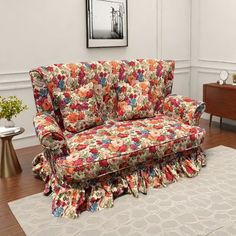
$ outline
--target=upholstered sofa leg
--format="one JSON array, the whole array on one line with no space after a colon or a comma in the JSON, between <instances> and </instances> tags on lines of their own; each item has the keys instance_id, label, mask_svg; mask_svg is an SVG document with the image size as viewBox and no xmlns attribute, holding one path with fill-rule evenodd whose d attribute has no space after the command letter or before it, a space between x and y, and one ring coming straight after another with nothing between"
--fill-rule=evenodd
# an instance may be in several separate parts
<instances>
[{"instance_id":1,"label":"upholstered sofa leg","mask_svg":"<svg viewBox=\"0 0 236 236\"><path fill-rule=\"evenodd\" d=\"M32 170L33 172L35 177L40 179L44 181L45 182L44 195L48 195L52 192L51 187L51 177L52 173L50 165L48 161L45 156L45 154L46 153L42 152L35 156L32 162L33 168L32 166Z\"/></svg>"},{"instance_id":2,"label":"upholstered sofa leg","mask_svg":"<svg viewBox=\"0 0 236 236\"><path fill-rule=\"evenodd\" d=\"M198 147L193 149L179 153L173 154L168 158L161 160L152 163L140 165L136 168L125 169L111 175L102 177L71 185L60 181L52 172L49 164L43 153L36 156L33 162L34 165L33 170L35 174L46 182L44 194L49 194L52 190L52 214L57 217L72 218L77 218L82 212L86 210L94 212L106 208L110 208L114 206L114 199L126 193L132 194L136 199L140 193L147 194L148 188L153 188L166 187L170 184L177 181L183 177L195 177L206 164L206 156L200 147Z\"/></svg>"}]
</instances>

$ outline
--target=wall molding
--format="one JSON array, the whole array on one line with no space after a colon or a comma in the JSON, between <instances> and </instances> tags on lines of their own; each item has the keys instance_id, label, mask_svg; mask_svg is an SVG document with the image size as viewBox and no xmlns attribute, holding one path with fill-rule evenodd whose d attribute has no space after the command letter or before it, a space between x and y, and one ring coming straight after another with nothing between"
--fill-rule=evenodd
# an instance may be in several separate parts
<instances>
[{"instance_id":1,"label":"wall molding","mask_svg":"<svg viewBox=\"0 0 236 236\"><path fill-rule=\"evenodd\" d=\"M3 85L6 84L19 83L26 82L30 82L30 80L28 79L19 79L15 80L17 79L5 80L0 79L0 85L3 84Z\"/></svg>"},{"instance_id":2,"label":"wall molding","mask_svg":"<svg viewBox=\"0 0 236 236\"><path fill-rule=\"evenodd\" d=\"M191 54L187 56L189 58L186 58L186 54L182 59L180 55L180 58L167 58L163 57L163 53L164 49L163 46L164 42L163 35L164 37L163 30L163 25L165 24L164 15L164 6L165 1L163 0L157 0L157 5L156 3L157 11L157 18L156 16L157 22L156 38L157 42L157 53L156 51L157 58L164 59L162 60L169 59L176 61L174 62L183 63L187 63L191 64ZM191 18L191 7L190 9L190 20ZM191 43L190 45L190 50L191 48ZM191 36L190 34L190 38L191 40ZM190 41L189 44L191 41L190 39ZM191 27L190 28L191 30Z\"/></svg>"},{"instance_id":3,"label":"wall molding","mask_svg":"<svg viewBox=\"0 0 236 236\"><path fill-rule=\"evenodd\" d=\"M187 69L191 69L191 66L189 65L184 65L180 66L176 65L175 68L175 70Z\"/></svg>"},{"instance_id":4,"label":"wall molding","mask_svg":"<svg viewBox=\"0 0 236 236\"><path fill-rule=\"evenodd\" d=\"M190 62L190 59L173 59L174 61L179 62Z\"/></svg>"},{"instance_id":5,"label":"wall molding","mask_svg":"<svg viewBox=\"0 0 236 236\"><path fill-rule=\"evenodd\" d=\"M32 87L31 81L28 79L21 79L5 80L1 80L0 78L0 91L4 91L17 90L27 89L31 89Z\"/></svg>"},{"instance_id":6,"label":"wall molding","mask_svg":"<svg viewBox=\"0 0 236 236\"><path fill-rule=\"evenodd\" d=\"M221 60L211 59L207 59L199 57L198 61L207 62L217 63L230 64L236 65L236 61Z\"/></svg>"},{"instance_id":7,"label":"wall molding","mask_svg":"<svg viewBox=\"0 0 236 236\"><path fill-rule=\"evenodd\" d=\"M30 133L32 134L29 134L17 136L14 137L14 140L20 140L34 137L37 137L35 133Z\"/></svg>"},{"instance_id":8,"label":"wall molding","mask_svg":"<svg viewBox=\"0 0 236 236\"><path fill-rule=\"evenodd\" d=\"M10 81L5 81L1 79L1 77L7 77L17 75L15 76L24 75L29 77L29 71L21 71L17 72L17 71L15 72L5 72L1 73L0 71L0 84L2 83L6 83L9 82L10 84ZM177 59L172 59L176 62L190 62L191 59L185 58L181 58ZM162 56L157 53L158 57L156 57L162 59ZM12 83L20 81L21 80L13 80ZM22 79L22 81L29 81L26 79ZM236 65L236 62L235 63Z\"/></svg>"},{"instance_id":9,"label":"wall molding","mask_svg":"<svg viewBox=\"0 0 236 236\"><path fill-rule=\"evenodd\" d=\"M36 135L32 136L26 136L22 138L14 139L13 140L13 144L16 150L17 149L28 147L39 145L40 145L39 140Z\"/></svg>"},{"instance_id":10,"label":"wall molding","mask_svg":"<svg viewBox=\"0 0 236 236\"><path fill-rule=\"evenodd\" d=\"M0 71L0 76L17 75L23 75L27 74L28 76L29 72L30 71L17 71L15 72L3 72L1 73Z\"/></svg>"},{"instance_id":11,"label":"wall molding","mask_svg":"<svg viewBox=\"0 0 236 236\"><path fill-rule=\"evenodd\" d=\"M25 89L32 88L31 82L29 78L28 72L11 72L7 73L4 73L0 74L0 91L19 90Z\"/></svg>"},{"instance_id":12,"label":"wall molding","mask_svg":"<svg viewBox=\"0 0 236 236\"><path fill-rule=\"evenodd\" d=\"M197 73L208 74L219 74L219 72L217 71L213 71L205 70L199 69L201 70L197 70Z\"/></svg>"},{"instance_id":13,"label":"wall molding","mask_svg":"<svg viewBox=\"0 0 236 236\"><path fill-rule=\"evenodd\" d=\"M189 70L178 70L173 73L175 74L187 74L192 72Z\"/></svg>"},{"instance_id":14,"label":"wall molding","mask_svg":"<svg viewBox=\"0 0 236 236\"><path fill-rule=\"evenodd\" d=\"M203 65L193 65L192 64L191 69L202 70L206 71L207 73L210 69L211 70L220 72L222 70L226 70L230 73L235 73L236 71L236 67L224 67L222 66L220 67L216 65L215 66Z\"/></svg>"},{"instance_id":15,"label":"wall molding","mask_svg":"<svg viewBox=\"0 0 236 236\"><path fill-rule=\"evenodd\" d=\"M0 88L0 91L4 91L17 90L28 89L33 87L30 85L17 85L19 86L14 86L2 88Z\"/></svg>"},{"instance_id":16,"label":"wall molding","mask_svg":"<svg viewBox=\"0 0 236 236\"><path fill-rule=\"evenodd\" d=\"M163 19L162 14L163 3L162 0L157 0L157 27L156 25L157 29L156 32L157 48L157 53L156 51L157 58L162 58L162 28L163 24L162 23Z\"/></svg>"},{"instance_id":17,"label":"wall molding","mask_svg":"<svg viewBox=\"0 0 236 236\"><path fill-rule=\"evenodd\" d=\"M191 27L198 27L196 28L197 30L198 39L197 48L198 52L197 59L198 62L206 63L210 63L227 64L229 67L229 64L234 66L235 69L236 61L228 60L223 60L211 58L205 58L205 57L201 55L202 50L200 41L201 37L201 28L202 24L201 20L202 18L201 11L202 13L201 9L203 6L204 2L203 0L200 0L196 1L198 5L197 6L197 23L199 24ZM192 40L191 41L192 43Z\"/></svg>"}]
</instances>

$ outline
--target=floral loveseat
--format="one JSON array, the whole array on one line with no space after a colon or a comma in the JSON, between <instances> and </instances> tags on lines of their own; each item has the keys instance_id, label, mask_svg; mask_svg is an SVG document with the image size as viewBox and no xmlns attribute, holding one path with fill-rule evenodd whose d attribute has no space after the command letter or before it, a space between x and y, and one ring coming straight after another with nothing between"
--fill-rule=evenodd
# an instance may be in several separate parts
<instances>
[{"instance_id":1,"label":"floral loveseat","mask_svg":"<svg viewBox=\"0 0 236 236\"><path fill-rule=\"evenodd\" d=\"M198 126L199 119L205 108L205 104L182 96L170 95L173 81L174 61L161 61L153 59L145 60L140 59L129 61L102 61L90 63L66 64L57 64L50 66L38 68L30 72L37 112L34 122L35 128L41 144L45 148L43 152L35 157L33 163L33 173L45 181L44 195L52 194L52 215L75 218L84 210L94 211L104 208L112 208L114 199L122 194L129 193L138 198L139 192L146 194L148 187L158 188L176 181L181 177L191 177L196 175L205 164L205 156L200 146L204 139L205 131Z\"/></svg>"}]
</instances>

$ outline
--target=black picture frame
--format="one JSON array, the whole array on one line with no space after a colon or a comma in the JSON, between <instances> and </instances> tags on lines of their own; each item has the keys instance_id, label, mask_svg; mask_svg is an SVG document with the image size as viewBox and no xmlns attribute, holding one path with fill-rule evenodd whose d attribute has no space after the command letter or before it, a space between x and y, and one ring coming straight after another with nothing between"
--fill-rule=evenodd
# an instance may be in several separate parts
<instances>
[{"instance_id":1,"label":"black picture frame","mask_svg":"<svg viewBox=\"0 0 236 236\"><path fill-rule=\"evenodd\" d=\"M97 48L120 47L128 47L128 0L86 0L86 24L87 44L87 48Z\"/></svg>"}]
</instances>

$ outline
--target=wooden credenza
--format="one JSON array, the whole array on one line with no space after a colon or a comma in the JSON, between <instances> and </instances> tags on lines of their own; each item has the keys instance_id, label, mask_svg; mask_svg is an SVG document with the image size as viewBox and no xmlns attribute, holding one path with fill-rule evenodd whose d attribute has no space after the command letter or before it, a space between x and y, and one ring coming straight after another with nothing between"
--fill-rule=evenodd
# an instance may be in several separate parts
<instances>
[{"instance_id":1,"label":"wooden credenza","mask_svg":"<svg viewBox=\"0 0 236 236\"><path fill-rule=\"evenodd\" d=\"M222 117L226 118L236 120L236 86L227 84L225 85L220 85L216 83L211 83L207 84L203 84L203 99L206 104L206 108L205 112L209 113L210 115L210 121L209 125L211 125L212 120L212 116L219 116L220 118L220 126L222 126Z\"/></svg>"}]
</instances>

